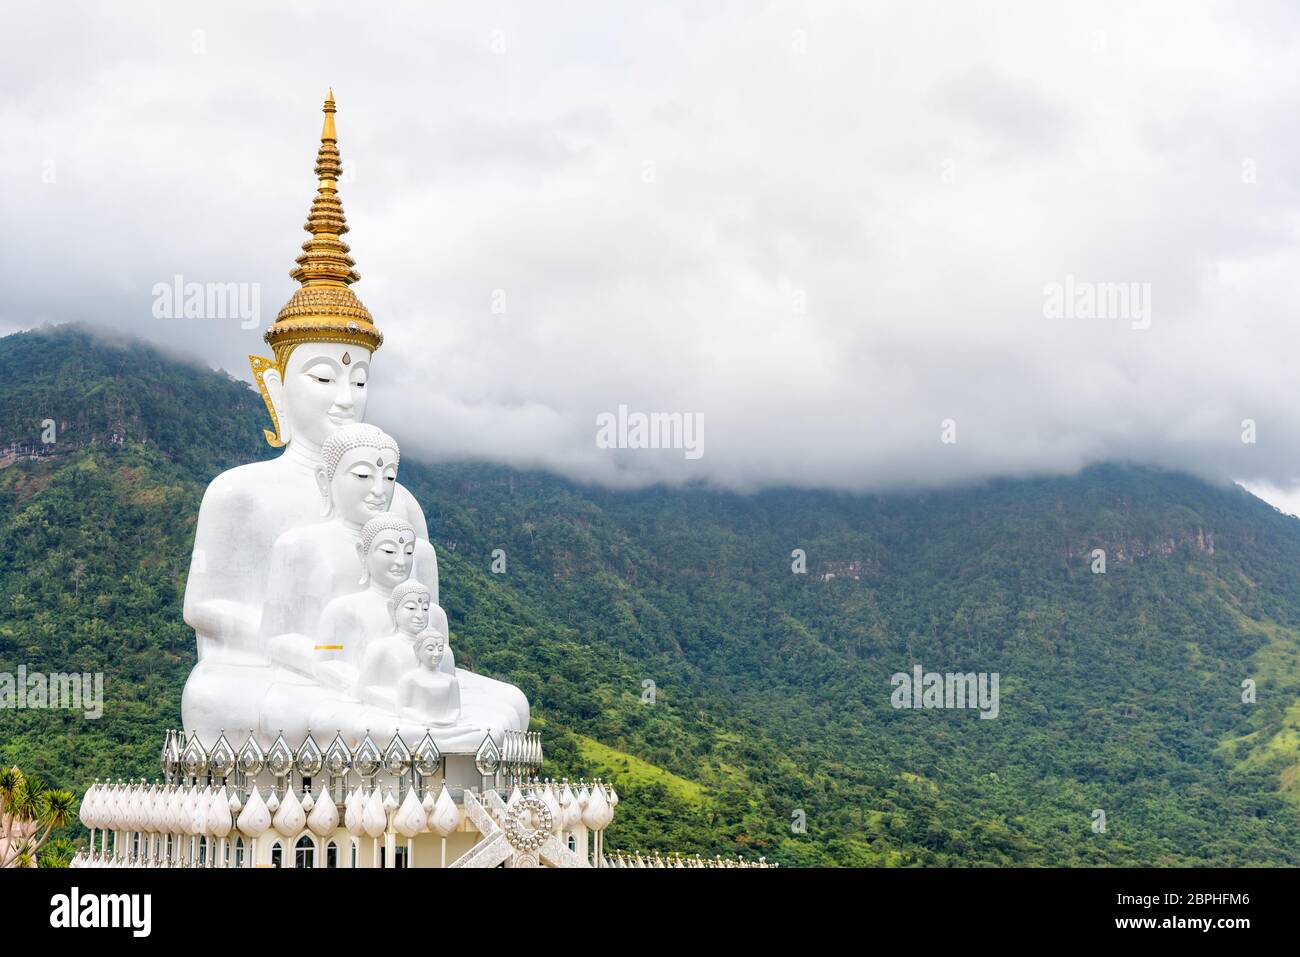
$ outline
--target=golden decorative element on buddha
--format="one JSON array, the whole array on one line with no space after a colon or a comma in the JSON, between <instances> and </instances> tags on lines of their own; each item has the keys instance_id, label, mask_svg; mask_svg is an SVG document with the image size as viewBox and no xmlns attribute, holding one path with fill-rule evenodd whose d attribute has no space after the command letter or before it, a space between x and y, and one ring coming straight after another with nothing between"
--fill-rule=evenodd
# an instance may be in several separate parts
<instances>
[{"instance_id":1,"label":"golden decorative element on buddha","mask_svg":"<svg viewBox=\"0 0 1300 957\"><path fill-rule=\"evenodd\" d=\"M339 238L349 230L336 186L342 170L334 120L336 109L331 89L324 105L325 116L315 169L319 184L304 229L311 235L290 276L302 284L282 308L264 338L273 351L274 359L258 356L249 357L254 376L276 431L265 430L268 443L277 448L285 444L280 415L263 376L274 368L282 382L286 375L289 356L297 344L307 341L354 344L372 354L384 341L369 312L349 286L360 279L348 245Z\"/></svg>"}]
</instances>

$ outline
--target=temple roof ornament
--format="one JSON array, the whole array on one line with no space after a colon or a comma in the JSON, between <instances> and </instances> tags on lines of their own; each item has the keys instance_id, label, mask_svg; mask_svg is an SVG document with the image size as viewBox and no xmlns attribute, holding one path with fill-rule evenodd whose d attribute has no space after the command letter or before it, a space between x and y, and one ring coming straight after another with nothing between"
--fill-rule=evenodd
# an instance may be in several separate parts
<instances>
[{"instance_id":1,"label":"temple roof ornament","mask_svg":"<svg viewBox=\"0 0 1300 957\"><path fill-rule=\"evenodd\" d=\"M499 749L492 739L490 734L486 734L475 755L475 764L480 774L486 777L490 777L496 774L501 764L501 757Z\"/></svg>"},{"instance_id":2,"label":"temple roof ornament","mask_svg":"<svg viewBox=\"0 0 1300 957\"><path fill-rule=\"evenodd\" d=\"M209 772L218 780L228 777L234 770L236 763L236 757L232 747L226 738L223 731L214 745L209 756Z\"/></svg>"},{"instance_id":3,"label":"temple roof ornament","mask_svg":"<svg viewBox=\"0 0 1300 957\"><path fill-rule=\"evenodd\" d=\"M349 287L361 278L355 269L349 246L339 238L349 230L337 189L342 170L334 119L336 108L331 89L322 109L325 115L315 169L318 179L318 187L304 228L312 237L302 245L303 253L296 259L297 267L289 275L302 284L280 311L264 338L274 351L275 362L283 375L288 354L294 345L304 341L353 343L370 351L377 349L384 339L368 311Z\"/></svg>"},{"instance_id":4,"label":"temple roof ornament","mask_svg":"<svg viewBox=\"0 0 1300 957\"><path fill-rule=\"evenodd\" d=\"M198 776L206 771L207 755L198 739L197 735L192 735L186 745L181 757L181 766L186 775L193 778Z\"/></svg>"},{"instance_id":5,"label":"temple roof ornament","mask_svg":"<svg viewBox=\"0 0 1300 957\"><path fill-rule=\"evenodd\" d=\"M394 735L385 751L383 761L385 769L394 777L401 777L411 767L412 755L399 733Z\"/></svg>"},{"instance_id":6,"label":"temple roof ornament","mask_svg":"<svg viewBox=\"0 0 1300 957\"><path fill-rule=\"evenodd\" d=\"M326 770L331 776L338 777L343 775L348 771L351 761L351 753L343 739L341 733L337 733L325 756L324 765Z\"/></svg>"},{"instance_id":7,"label":"temple roof ornament","mask_svg":"<svg viewBox=\"0 0 1300 957\"><path fill-rule=\"evenodd\" d=\"M383 758L377 746L368 732L355 753L353 760L353 767L362 778L372 778L380 769Z\"/></svg>"},{"instance_id":8,"label":"temple roof ornament","mask_svg":"<svg viewBox=\"0 0 1300 957\"><path fill-rule=\"evenodd\" d=\"M249 777L255 777L262 769L265 762L265 757L262 750L251 733L239 753L238 763L241 773Z\"/></svg>"},{"instance_id":9,"label":"temple roof ornament","mask_svg":"<svg viewBox=\"0 0 1300 957\"><path fill-rule=\"evenodd\" d=\"M169 780L178 774L180 769L180 753L177 732L170 728L167 732L161 755L160 761L163 773Z\"/></svg>"},{"instance_id":10,"label":"temple roof ornament","mask_svg":"<svg viewBox=\"0 0 1300 957\"><path fill-rule=\"evenodd\" d=\"M414 754L414 768L421 776L430 777L437 773L440 768L441 760L441 754L428 729L416 748Z\"/></svg>"},{"instance_id":11,"label":"temple roof ornament","mask_svg":"<svg viewBox=\"0 0 1300 957\"><path fill-rule=\"evenodd\" d=\"M294 753L286 741L281 731L267 755L266 766L269 771L277 777L282 777L290 773L293 767Z\"/></svg>"},{"instance_id":12,"label":"temple roof ornament","mask_svg":"<svg viewBox=\"0 0 1300 957\"><path fill-rule=\"evenodd\" d=\"M298 749L296 756L296 769L301 776L309 778L318 774L323 766L324 759L321 751L308 729L307 736Z\"/></svg>"}]
</instances>

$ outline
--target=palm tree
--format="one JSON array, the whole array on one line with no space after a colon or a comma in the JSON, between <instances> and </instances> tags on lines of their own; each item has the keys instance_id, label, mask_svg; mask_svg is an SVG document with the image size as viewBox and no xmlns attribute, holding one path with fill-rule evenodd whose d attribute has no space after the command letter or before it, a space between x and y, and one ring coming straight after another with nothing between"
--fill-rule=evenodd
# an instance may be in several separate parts
<instances>
[{"instance_id":1,"label":"palm tree","mask_svg":"<svg viewBox=\"0 0 1300 957\"><path fill-rule=\"evenodd\" d=\"M53 831L66 825L72 817L76 800L71 791L49 788L39 779L26 776L16 767L0 770L0 868L33 866L37 853L48 841Z\"/></svg>"}]
</instances>

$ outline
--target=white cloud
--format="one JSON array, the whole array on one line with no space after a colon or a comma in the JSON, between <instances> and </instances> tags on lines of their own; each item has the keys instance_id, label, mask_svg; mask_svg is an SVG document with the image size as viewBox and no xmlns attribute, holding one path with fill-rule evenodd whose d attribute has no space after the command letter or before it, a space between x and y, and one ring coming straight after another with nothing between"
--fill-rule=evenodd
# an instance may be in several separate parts
<instances>
[{"instance_id":1,"label":"white cloud","mask_svg":"<svg viewBox=\"0 0 1300 957\"><path fill-rule=\"evenodd\" d=\"M237 373L261 339L231 323L152 320L149 289L179 273L192 280L260 282L267 321L292 289L287 277L310 198L320 95L334 85L342 151L356 172L342 192L362 282L355 287L388 338L377 359L373 418L424 456L493 458L611 483L702 479L740 487L783 482L853 488L909 487L1007 474L1066 472L1103 459L1132 459L1292 490L1300 477L1300 424L1294 342L1298 301L1296 16L1284 5L1095 4L1064 11L1033 5L717 3L676 10L666 5L290 6L153 6L131 13L88 5L10 12L10 55L0 65L0 216L6 224L6 280L0 325L81 318L188 348ZM705 456L597 449L595 416L624 404L633 410L702 413ZM1081 281L1150 283L1154 321L1145 332L1122 320L1046 320L1043 287L1070 274ZM956 419L958 443L940 443L940 422ZM1257 442L1240 441L1245 418L1256 421Z\"/></svg>"}]
</instances>

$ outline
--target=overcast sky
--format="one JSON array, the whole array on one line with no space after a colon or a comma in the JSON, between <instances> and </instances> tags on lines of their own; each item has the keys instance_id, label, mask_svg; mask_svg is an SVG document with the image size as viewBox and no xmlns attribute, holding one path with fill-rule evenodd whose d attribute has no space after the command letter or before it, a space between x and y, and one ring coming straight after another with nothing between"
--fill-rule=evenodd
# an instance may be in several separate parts
<instances>
[{"instance_id":1,"label":"overcast sky","mask_svg":"<svg viewBox=\"0 0 1300 957\"><path fill-rule=\"evenodd\" d=\"M1296 367L1300 264L1300 14L1284 3L992 3L555 3L263 4L11 5L0 45L0 211L4 268L0 331L74 319L126 330L248 378L246 358L295 285L288 277L312 195L323 93L334 86L340 147L351 177L341 189L361 281L354 288L387 338L375 361L370 420L394 432L408 455L499 460L611 484L703 480L743 489L781 483L863 489L929 486L999 475L1067 473L1099 460L1134 460L1244 481L1281 503L1300 501L1300 373ZM241 329L238 319L154 319L152 288L178 274L187 281L259 284L261 328ZM703 416L703 455L598 448L596 417L619 408ZM1073 283L1135 283L1137 314L1091 318L1051 315L1049 290Z\"/></svg>"}]
</instances>

